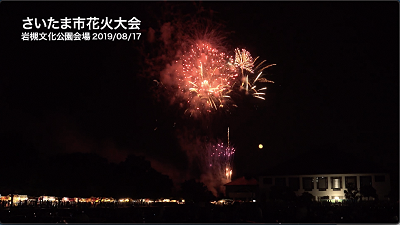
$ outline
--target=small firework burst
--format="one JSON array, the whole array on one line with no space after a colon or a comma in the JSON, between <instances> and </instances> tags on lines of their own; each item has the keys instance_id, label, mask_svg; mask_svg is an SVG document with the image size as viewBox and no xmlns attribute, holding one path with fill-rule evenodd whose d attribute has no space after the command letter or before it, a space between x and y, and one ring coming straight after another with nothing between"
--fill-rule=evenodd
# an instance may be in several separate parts
<instances>
[{"instance_id":1,"label":"small firework burst","mask_svg":"<svg viewBox=\"0 0 400 225\"><path fill-rule=\"evenodd\" d=\"M254 73L253 66L254 68L254 61L251 55L247 50L244 49L243 48L241 52L239 48L235 49L235 61L234 65L240 68L242 71L245 70L249 71L250 73Z\"/></svg>"},{"instance_id":2,"label":"small firework burst","mask_svg":"<svg viewBox=\"0 0 400 225\"><path fill-rule=\"evenodd\" d=\"M269 80L262 76L264 70L277 64L273 64L265 65L266 59L259 63L256 62L258 57L253 60L250 53L243 48L241 52L239 49L236 49L235 64L241 71L241 84L240 88L246 92L246 94L250 94L255 97L264 100L266 99L262 96L266 94L260 91L266 90L268 88L264 86L264 87L259 88L257 85L258 82L263 83L274 83L273 81Z\"/></svg>"}]
</instances>

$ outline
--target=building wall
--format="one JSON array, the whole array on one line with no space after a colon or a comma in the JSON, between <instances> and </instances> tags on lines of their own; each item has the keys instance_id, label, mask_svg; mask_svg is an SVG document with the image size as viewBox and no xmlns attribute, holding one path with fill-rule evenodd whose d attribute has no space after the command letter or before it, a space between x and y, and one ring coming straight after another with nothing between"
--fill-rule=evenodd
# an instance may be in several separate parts
<instances>
[{"instance_id":1,"label":"building wall","mask_svg":"<svg viewBox=\"0 0 400 225\"><path fill-rule=\"evenodd\" d=\"M320 200L323 196L329 196L328 200L329 199L345 199L344 190L348 189L345 187L346 177L356 177L357 183L357 189L360 189L361 184L360 183L362 176L371 176L372 187L375 188L379 199L384 200L386 195L388 195L390 191L390 178L388 174L378 173L374 174L320 174L310 175L276 176L260 176L259 181L261 201L269 199L269 191L271 186L275 185L276 178L284 178L286 186L289 186L289 178L300 178L300 185L299 189L295 192L298 197L305 191L303 183L303 178L312 178L312 191L307 191L316 197L316 200ZM327 186L326 190L319 190L317 186L317 178L323 178L321 177L328 178ZM338 190L334 190L332 187L332 178L341 178L341 188ZM265 184L264 179L266 178L270 178L271 184ZM376 176L384 177L384 181L379 181L379 179L375 180Z\"/></svg>"}]
</instances>

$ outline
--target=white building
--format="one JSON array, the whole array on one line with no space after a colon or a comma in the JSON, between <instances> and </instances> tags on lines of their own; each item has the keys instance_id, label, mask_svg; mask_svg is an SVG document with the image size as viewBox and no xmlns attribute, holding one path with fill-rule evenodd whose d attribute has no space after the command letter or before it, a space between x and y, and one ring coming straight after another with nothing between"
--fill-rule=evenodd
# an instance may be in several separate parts
<instances>
[{"instance_id":1,"label":"white building","mask_svg":"<svg viewBox=\"0 0 400 225\"><path fill-rule=\"evenodd\" d=\"M260 193L264 198L269 199L269 191L272 186L286 186L291 188L298 197L304 192L307 192L315 196L315 200L320 201L324 199L336 201L340 201L345 198L344 190L353 185L359 189L364 186L372 186L375 190L379 200L385 200L390 191L390 179L389 174L383 173L356 173L352 174L322 174L300 175L259 176Z\"/></svg>"},{"instance_id":2,"label":"white building","mask_svg":"<svg viewBox=\"0 0 400 225\"><path fill-rule=\"evenodd\" d=\"M376 194L379 200L386 200L394 184L391 185L390 177L395 175L393 171L383 168L370 161L361 158L350 150L346 151L341 151L333 144L315 148L290 159L275 166L268 168L263 172L259 174L260 193L259 197L266 200L270 199L269 192L272 186L286 186L291 188L298 197L303 193L307 192L315 196L316 200L328 200L341 201L341 199L345 199L345 195L344 191L352 184L359 190L364 186L371 186L376 190ZM332 154L336 155L340 160L331 161Z\"/></svg>"}]
</instances>

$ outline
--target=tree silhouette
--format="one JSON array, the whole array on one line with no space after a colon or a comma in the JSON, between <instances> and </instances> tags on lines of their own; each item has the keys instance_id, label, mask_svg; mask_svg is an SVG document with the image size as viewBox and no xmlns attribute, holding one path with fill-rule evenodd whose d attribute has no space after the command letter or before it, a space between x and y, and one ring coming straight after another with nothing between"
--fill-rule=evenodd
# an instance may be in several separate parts
<instances>
[{"instance_id":1,"label":"tree silhouette","mask_svg":"<svg viewBox=\"0 0 400 225\"><path fill-rule=\"evenodd\" d=\"M115 186L113 186L119 190L115 194L121 197L125 197L129 196L137 198L154 198L167 197L171 194L171 190L173 185L172 181L169 177L158 172L151 167L151 163L141 156L129 155L124 162L122 162L116 166L113 175L113 179Z\"/></svg>"},{"instance_id":2,"label":"tree silhouette","mask_svg":"<svg viewBox=\"0 0 400 225\"><path fill-rule=\"evenodd\" d=\"M34 196L49 195L61 197L89 197L94 196L111 197L144 197L148 198L169 197L173 186L172 180L167 176L160 173L152 168L150 162L141 157L133 155L129 155L126 160L118 164L110 163L104 158L96 154L92 153L51 154L39 156L39 151L35 149L33 144L24 138L22 134L15 132L9 132L0 134L0 149L2 153L2 159L0 172L0 176L5 182L0 182L0 191L9 194L25 194Z\"/></svg>"},{"instance_id":3,"label":"tree silhouette","mask_svg":"<svg viewBox=\"0 0 400 225\"><path fill-rule=\"evenodd\" d=\"M359 198L359 191L355 186L354 184L348 184L348 186L347 190L344 190L345 196L345 198L353 202L356 202Z\"/></svg>"},{"instance_id":4,"label":"tree silhouette","mask_svg":"<svg viewBox=\"0 0 400 225\"><path fill-rule=\"evenodd\" d=\"M36 175L35 170L37 166L36 164L39 160L38 153L37 149L34 148L33 144L28 141L24 138L22 134L15 132L10 132L5 134L4 133L0 134L0 149L2 154L1 158L3 159L1 162L0 176L7 182L3 182L0 184L0 188L4 190L8 190L10 194L25 193L30 194L31 192L30 187L35 186L37 183L35 179L29 179Z\"/></svg>"},{"instance_id":5,"label":"tree silhouette","mask_svg":"<svg viewBox=\"0 0 400 225\"><path fill-rule=\"evenodd\" d=\"M303 203L308 204L309 204L315 199L314 195L310 194L312 193L307 192L303 192L301 196L298 197L298 200Z\"/></svg>"},{"instance_id":6,"label":"tree silhouette","mask_svg":"<svg viewBox=\"0 0 400 225\"><path fill-rule=\"evenodd\" d=\"M368 197L368 201L370 197L372 197L376 199L378 198L378 195L376 193L376 189L374 188L370 185L365 185L367 186L362 186L360 189L360 194L364 197Z\"/></svg>"},{"instance_id":7,"label":"tree silhouette","mask_svg":"<svg viewBox=\"0 0 400 225\"><path fill-rule=\"evenodd\" d=\"M204 183L200 182L196 182L196 180L195 179L191 179L184 182L183 182L181 186L182 190L182 194L186 201L188 202L192 201L196 203L199 202L208 202L215 198L214 197L210 191L208 191L208 190Z\"/></svg>"}]
</instances>

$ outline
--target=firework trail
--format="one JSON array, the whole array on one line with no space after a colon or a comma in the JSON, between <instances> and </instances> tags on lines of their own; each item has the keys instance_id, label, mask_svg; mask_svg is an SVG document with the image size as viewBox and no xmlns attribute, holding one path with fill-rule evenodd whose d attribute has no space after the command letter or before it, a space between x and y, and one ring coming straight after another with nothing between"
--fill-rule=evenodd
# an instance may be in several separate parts
<instances>
[{"instance_id":1,"label":"firework trail","mask_svg":"<svg viewBox=\"0 0 400 225\"><path fill-rule=\"evenodd\" d=\"M224 183L231 181L232 176L233 162L235 150L236 149L227 145L222 142L218 142L217 144L208 144L207 148L208 160L208 166L214 176L222 181L225 180L226 182Z\"/></svg>"},{"instance_id":2,"label":"firework trail","mask_svg":"<svg viewBox=\"0 0 400 225\"><path fill-rule=\"evenodd\" d=\"M244 49L243 48L241 52L238 48L235 51L235 61L234 65L240 69L241 75L241 82L240 89L245 91L246 94L250 94L255 97L264 100L266 99L262 96L266 94L260 91L266 90L268 88L266 87L257 88L257 82L266 83L274 83L274 82L263 77L262 76L264 70L277 64L273 64L265 65L266 60L264 60L259 63L256 62L258 57L254 60L249 52Z\"/></svg>"},{"instance_id":3,"label":"firework trail","mask_svg":"<svg viewBox=\"0 0 400 225\"><path fill-rule=\"evenodd\" d=\"M234 61L232 57L227 56L224 52L220 52L210 44L206 42L199 41L194 45L192 45L190 50L185 53L177 63L182 63L181 71L175 70L179 73L178 80L178 88L185 98L189 106L187 110L192 114L205 113L219 110L221 108L229 108L229 104L231 100L230 94L236 78L238 75L237 69L234 65Z\"/></svg>"}]
</instances>

